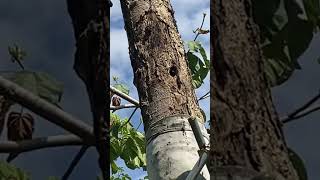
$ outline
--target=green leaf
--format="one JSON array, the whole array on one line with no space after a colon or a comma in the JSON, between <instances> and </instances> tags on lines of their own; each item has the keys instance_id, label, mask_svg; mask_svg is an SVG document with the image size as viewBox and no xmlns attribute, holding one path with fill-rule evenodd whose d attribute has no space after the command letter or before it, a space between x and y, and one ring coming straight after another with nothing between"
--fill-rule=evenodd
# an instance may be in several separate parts
<instances>
[{"instance_id":1,"label":"green leaf","mask_svg":"<svg viewBox=\"0 0 320 180\"><path fill-rule=\"evenodd\" d=\"M37 87L37 83L34 74L32 72L24 71L18 71L20 72L16 72L14 77L11 80L19 85L24 88L28 90L33 93L33 94L38 95Z\"/></svg>"},{"instance_id":2,"label":"green leaf","mask_svg":"<svg viewBox=\"0 0 320 180\"><path fill-rule=\"evenodd\" d=\"M265 63L264 61L265 72L269 81L270 85L273 86L279 85L286 81L292 74L296 67L295 64L296 64L295 60L290 59L289 55L288 55L286 46L285 45L283 37L285 37L281 34L285 33L286 29L284 28L281 32L276 35L278 36L273 37L272 42L262 47L263 53L265 57Z\"/></svg>"},{"instance_id":3,"label":"green leaf","mask_svg":"<svg viewBox=\"0 0 320 180\"><path fill-rule=\"evenodd\" d=\"M203 81L201 81L197 79L193 79L192 81L193 87L197 89L198 88L202 85Z\"/></svg>"},{"instance_id":4,"label":"green leaf","mask_svg":"<svg viewBox=\"0 0 320 180\"><path fill-rule=\"evenodd\" d=\"M115 88L125 94L129 95L129 89L126 85L121 83L118 83L113 85L114 87Z\"/></svg>"},{"instance_id":5,"label":"green leaf","mask_svg":"<svg viewBox=\"0 0 320 180\"><path fill-rule=\"evenodd\" d=\"M286 81L293 73L295 69L301 69L301 68L298 62L298 57L302 54L294 54L292 51L303 53L307 47L310 42L305 42L305 45L296 45L293 43L299 43L295 40L291 40L294 38L292 32L295 30L290 30L289 25L290 24L286 24L281 30L272 37L271 42L266 44L262 47L263 53L266 59L265 62L265 70L266 74L271 86L279 85ZM300 48L304 50L296 50Z\"/></svg>"},{"instance_id":6,"label":"green leaf","mask_svg":"<svg viewBox=\"0 0 320 180\"><path fill-rule=\"evenodd\" d=\"M208 59L205 51L201 44L199 42L199 51L204 61L204 62L208 61Z\"/></svg>"},{"instance_id":7,"label":"green leaf","mask_svg":"<svg viewBox=\"0 0 320 180\"><path fill-rule=\"evenodd\" d=\"M118 167L115 162L111 162L112 175L113 174L119 173L118 172L122 169Z\"/></svg>"},{"instance_id":8,"label":"green leaf","mask_svg":"<svg viewBox=\"0 0 320 180\"><path fill-rule=\"evenodd\" d=\"M313 37L313 26L310 22L298 18L291 21L289 19L288 30L289 28L288 40L288 44L289 52L291 59L298 59L306 50L308 48Z\"/></svg>"},{"instance_id":9,"label":"green leaf","mask_svg":"<svg viewBox=\"0 0 320 180\"><path fill-rule=\"evenodd\" d=\"M199 58L192 53L190 52L187 53L187 58L189 63L188 64L190 69L193 75L194 74L200 69L200 67L198 63L200 60Z\"/></svg>"},{"instance_id":10,"label":"green leaf","mask_svg":"<svg viewBox=\"0 0 320 180\"><path fill-rule=\"evenodd\" d=\"M300 57L303 52L307 49L313 37L313 27L312 23L306 20L302 19L301 19L300 15L303 14L303 11L299 4L295 1L293 1L285 0L284 2L286 11L288 16L288 35L287 40L288 44L289 52L291 59L296 59Z\"/></svg>"},{"instance_id":11,"label":"green leaf","mask_svg":"<svg viewBox=\"0 0 320 180\"><path fill-rule=\"evenodd\" d=\"M307 170L306 169L303 161L298 154L293 151L292 149L288 148L289 157L299 177L299 180L307 180L308 178L307 174Z\"/></svg>"},{"instance_id":12,"label":"green leaf","mask_svg":"<svg viewBox=\"0 0 320 180\"><path fill-rule=\"evenodd\" d=\"M190 51L191 52L199 52L200 47L200 43L196 41L188 41L187 44Z\"/></svg>"},{"instance_id":13,"label":"green leaf","mask_svg":"<svg viewBox=\"0 0 320 180\"><path fill-rule=\"evenodd\" d=\"M277 32L279 28L275 23L273 18L275 14L278 10L280 6L280 0L262 0L258 1L254 1L252 2L253 8L253 15L255 22L259 25L261 36L261 42L263 42L267 39L271 39L273 34L273 32Z\"/></svg>"},{"instance_id":14,"label":"green leaf","mask_svg":"<svg viewBox=\"0 0 320 180\"><path fill-rule=\"evenodd\" d=\"M303 0L303 3L305 11L309 21L311 22L314 27L319 26L320 18L320 4L319 0Z\"/></svg>"},{"instance_id":15,"label":"green leaf","mask_svg":"<svg viewBox=\"0 0 320 180\"><path fill-rule=\"evenodd\" d=\"M122 119L116 114L110 112L110 118L112 123L112 127L116 126L118 127L112 128L112 131L117 131L111 133L110 143L111 147L110 157L112 164L119 157L124 160L125 163L128 168L133 169L142 167L146 167L146 161L145 140L144 135L136 130L130 123L126 123L128 119ZM115 173L116 167L114 164L113 167Z\"/></svg>"},{"instance_id":16,"label":"green leaf","mask_svg":"<svg viewBox=\"0 0 320 180\"><path fill-rule=\"evenodd\" d=\"M57 105L60 102L63 91L63 85L47 73L37 72L39 73L34 73L35 78L37 83L37 88L38 94L41 98L45 99L50 102Z\"/></svg>"},{"instance_id":17,"label":"green leaf","mask_svg":"<svg viewBox=\"0 0 320 180\"><path fill-rule=\"evenodd\" d=\"M8 46L8 51L11 57L11 59L13 62L17 61L21 63L22 59L23 61L24 59L27 54L25 50L20 47L16 44L12 45L14 46Z\"/></svg>"},{"instance_id":18,"label":"green leaf","mask_svg":"<svg viewBox=\"0 0 320 180\"><path fill-rule=\"evenodd\" d=\"M260 38L263 45L263 52L266 58L265 67L265 71L271 85L273 86L278 85L286 81L296 69L301 69L298 59L307 49L313 37L313 32L317 25L320 25L320 19L319 0L303 0L304 8L308 19L304 19L303 14L303 9L296 0L262 0L258 1L253 1L253 12L254 18L260 29Z\"/></svg>"},{"instance_id":19,"label":"green leaf","mask_svg":"<svg viewBox=\"0 0 320 180\"><path fill-rule=\"evenodd\" d=\"M205 79L208 74L210 66L210 62L207 58L206 52L200 43L195 41L189 41L188 44L189 50L187 53L188 64L189 68L191 71L192 79L192 83L194 88L198 88L203 84L203 80ZM197 53L196 52L200 53L202 60L197 56L193 53Z\"/></svg>"},{"instance_id":20,"label":"green leaf","mask_svg":"<svg viewBox=\"0 0 320 180\"><path fill-rule=\"evenodd\" d=\"M24 180L30 180L30 178L29 174L21 170L21 169L2 161L0 163L0 179L7 179Z\"/></svg>"},{"instance_id":21,"label":"green leaf","mask_svg":"<svg viewBox=\"0 0 320 180\"><path fill-rule=\"evenodd\" d=\"M16 83L22 87L28 90L34 94L46 100L51 103L56 105L60 102L63 91L63 85L51 76L46 73L40 72L23 71L20 71L16 72L6 72L0 73L0 75L1 75L10 80Z\"/></svg>"},{"instance_id":22,"label":"green leaf","mask_svg":"<svg viewBox=\"0 0 320 180\"><path fill-rule=\"evenodd\" d=\"M127 167L131 169L139 168L141 167L145 167L146 165L146 159L145 152L146 154L145 147L145 143L144 136L140 133L136 131L136 130L132 128L132 129L129 136L127 136L127 138L124 143L124 148L122 153L120 156L125 162Z\"/></svg>"}]
</instances>

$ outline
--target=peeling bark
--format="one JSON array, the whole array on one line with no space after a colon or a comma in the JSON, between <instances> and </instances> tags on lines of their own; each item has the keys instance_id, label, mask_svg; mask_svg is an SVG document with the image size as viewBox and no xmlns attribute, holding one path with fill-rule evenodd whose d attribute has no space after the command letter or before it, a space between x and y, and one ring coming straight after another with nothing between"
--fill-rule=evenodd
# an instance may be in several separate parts
<instances>
[{"instance_id":1,"label":"peeling bark","mask_svg":"<svg viewBox=\"0 0 320 180\"><path fill-rule=\"evenodd\" d=\"M219 169L225 171L224 176L236 177L237 173L228 173L229 170L239 167L255 171L275 179L288 179L293 180L298 179L297 175L289 159L287 147L283 136L281 124L272 102L271 94L263 68L263 58L259 42L259 32L257 27L254 23L251 11L251 0L233 1L214 0L211 4L211 53L212 58L211 89L211 147L210 170L214 175Z\"/></svg>"}]
</instances>

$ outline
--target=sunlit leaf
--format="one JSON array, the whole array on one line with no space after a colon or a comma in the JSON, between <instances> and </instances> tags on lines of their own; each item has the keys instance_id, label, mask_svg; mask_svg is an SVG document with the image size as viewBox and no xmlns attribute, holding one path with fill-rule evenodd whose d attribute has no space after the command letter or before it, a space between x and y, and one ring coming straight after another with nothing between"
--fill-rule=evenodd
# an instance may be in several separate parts
<instances>
[{"instance_id":1,"label":"sunlit leaf","mask_svg":"<svg viewBox=\"0 0 320 180\"><path fill-rule=\"evenodd\" d=\"M3 180L1 179L7 180L11 179L18 180L31 180L30 176L29 174L14 166L7 163L1 161L0 164L0 179Z\"/></svg>"},{"instance_id":2,"label":"sunlit leaf","mask_svg":"<svg viewBox=\"0 0 320 180\"><path fill-rule=\"evenodd\" d=\"M118 84L114 84L113 87L125 94L129 95L129 89L126 85L121 83L116 83Z\"/></svg>"}]
</instances>

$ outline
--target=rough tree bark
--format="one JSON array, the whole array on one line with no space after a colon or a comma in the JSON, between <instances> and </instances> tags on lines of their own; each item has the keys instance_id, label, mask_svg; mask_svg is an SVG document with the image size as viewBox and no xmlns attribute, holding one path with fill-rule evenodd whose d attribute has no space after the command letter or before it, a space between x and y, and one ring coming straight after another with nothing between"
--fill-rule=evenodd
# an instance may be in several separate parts
<instances>
[{"instance_id":1,"label":"rough tree bark","mask_svg":"<svg viewBox=\"0 0 320 180\"><path fill-rule=\"evenodd\" d=\"M198 147L188 123L187 118L191 116L196 116L203 119L195 95L191 80L190 72L188 68L183 45L173 16L174 12L170 4L170 0L123 0L120 1L125 23L125 28L127 33L129 44L129 52L134 75L134 84L137 88L139 96L141 110L146 134L147 146L147 165L148 175L150 179L184 179L195 163L198 159L197 151ZM204 168L203 174L201 178L209 179L207 168Z\"/></svg>"},{"instance_id":2,"label":"rough tree bark","mask_svg":"<svg viewBox=\"0 0 320 180\"><path fill-rule=\"evenodd\" d=\"M218 179L249 179L259 176L270 177L277 180L284 179L294 180L298 179L297 175L289 159L287 147L284 138L280 121L273 105L270 91L263 68L263 58L259 42L259 32L257 27L254 23L251 11L251 0L235 1L213 0L211 4L211 51L212 55L211 92L211 137L210 168L211 175L215 174Z\"/></svg>"},{"instance_id":3,"label":"rough tree bark","mask_svg":"<svg viewBox=\"0 0 320 180\"><path fill-rule=\"evenodd\" d=\"M75 61L74 68L79 77L83 80L86 85L91 105L91 110L93 114L94 126L94 132L96 139L96 147L99 154L99 163L105 180L109 177L109 148L108 126L109 122L108 121L109 113L107 110L110 103L109 94L109 60L110 62L109 49L110 45L109 38L109 24L110 14L109 1L105 0L67 0L68 8L69 13L72 19L77 46L77 50L75 56Z\"/></svg>"},{"instance_id":4,"label":"rough tree bark","mask_svg":"<svg viewBox=\"0 0 320 180\"><path fill-rule=\"evenodd\" d=\"M0 136L4 127L5 121L6 116L12 104L12 102L4 96L2 95L0 95Z\"/></svg>"}]
</instances>

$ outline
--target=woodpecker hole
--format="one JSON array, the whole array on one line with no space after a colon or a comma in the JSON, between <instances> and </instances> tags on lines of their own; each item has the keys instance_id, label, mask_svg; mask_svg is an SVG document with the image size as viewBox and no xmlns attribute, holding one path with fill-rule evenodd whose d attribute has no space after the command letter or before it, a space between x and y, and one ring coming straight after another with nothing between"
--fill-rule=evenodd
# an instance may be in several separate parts
<instances>
[{"instance_id":1,"label":"woodpecker hole","mask_svg":"<svg viewBox=\"0 0 320 180\"><path fill-rule=\"evenodd\" d=\"M171 66L169 72L172 77L175 77L173 76L177 75L177 73L178 71L176 66Z\"/></svg>"}]
</instances>

